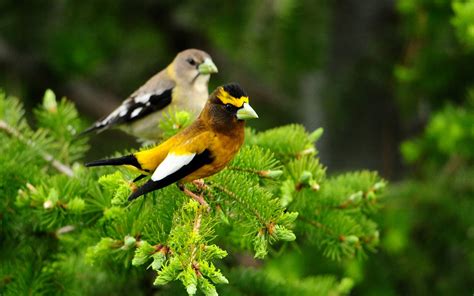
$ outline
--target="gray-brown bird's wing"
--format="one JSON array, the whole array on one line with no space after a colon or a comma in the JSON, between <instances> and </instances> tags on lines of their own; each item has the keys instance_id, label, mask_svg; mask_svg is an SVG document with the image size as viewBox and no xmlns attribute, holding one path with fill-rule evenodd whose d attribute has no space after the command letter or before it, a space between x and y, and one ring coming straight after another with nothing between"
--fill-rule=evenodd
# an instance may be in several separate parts
<instances>
[{"instance_id":1,"label":"gray-brown bird's wing","mask_svg":"<svg viewBox=\"0 0 474 296\"><path fill-rule=\"evenodd\" d=\"M175 85L174 81L168 78L165 71L163 71L154 76L136 91L117 108L114 111L104 118L98 121L83 132L82 134L97 130L99 132L113 126L133 122L146 116L154 112L161 110L170 104L172 100L172 92Z\"/></svg>"}]
</instances>

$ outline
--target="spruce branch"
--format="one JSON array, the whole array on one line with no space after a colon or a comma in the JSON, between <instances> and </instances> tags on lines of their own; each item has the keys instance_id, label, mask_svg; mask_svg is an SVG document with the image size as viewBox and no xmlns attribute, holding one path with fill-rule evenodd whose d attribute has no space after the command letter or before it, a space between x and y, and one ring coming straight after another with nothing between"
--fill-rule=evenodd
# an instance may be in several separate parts
<instances>
[{"instance_id":1,"label":"spruce branch","mask_svg":"<svg viewBox=\"0 0 474 296\"><path fill-rule=\"evenodd\" d=\"M276 179L280 177L283 173L283 171L279 170L258 170L254 169L237 167L233 166L231 166L226 169L237 171L254 174L259 176L260 177L265 178Z\"/></svg>"},{"instance_id":2,"label":"spruce branch","mask_svg":"<svg viewBox=\"0 0 474 296\"><path fill-rule=\"evenodd\" d=\"M72 168L62 163L56 159L50 154L44 151L37 147L33 141L25 138L21 133L11 126L7 124L8 123L0 119L0 129L7 134L16 138L26 145L28 145L36 151L45 161L49 163L56 169L60 172L70 177L74 177L74 172Z\"/></svg>"},{"instance_id":3,"label":"spruce branch","mask_svg":"<svg viewBox=\"0 0 474 296\"><path fill-rule=\"evenodd\" d=\"M334 235L334 232L328 227L317 221L308 219L304 217L300 214L299 216L298 214L298 220L299 220L308 224L318 229L320 229L330 235Z\"/></svg>"},{"instance_id":4,"label":"spruce branch","mask_svg":"<svg viewBox=\"0 0 474 296\"><path fill-rule=\"evenodd\" d=\"M68 269L66 273L77 284L76 267L87 274L92 286L97 287L99 277L108 281L112 294L125 285L145 282L147 267L156 273L155 284L164 285L171 281L181 281L189 295L201 292L207 295L217 295L216 284L228 284L227 275L231 280L230 286L221 286L223 295L229 289L240 292L265 294L252 284L244 288L235 273L244 273L242 283L260 283L262 287L274 287L287 294L301 293L312 296L316 290L322 295L333 294L347 294L348 280L325 276L304 278L287 276L285 268L281 276L268 275L263 264L254 272L241 269L231 260L221 261L231 249L234 255L251 250L256 258L264 258L272 249L279 250L266 258L271 265L278 266L278 255L291 250L286 242L295 241L298 234L297 248L317 247L324 256L334 259L351 258L375 247L378 240L377 226L369 217L384 184L376 175L367 172L327 178L324 166L320 164L314 144L321 134L322 129L309 134L302 125L291 125L259 133L246 129L246 143L226 169L206 179L206 183L199 181L187 184L189 192L196 196L190 198L175 186L169 186L148 194L138 202L128 204L127 199L134 174L125 169L102 168L92 171L80 166L74 166L75 179L53 169L44 170L43 160L13 134L3 129L7 135L0 134L7 145L0 145L5 154L16 153L14 158L0 156L3 164L20 177L19 185L11 190L8 182L16 182L6 174L0 175L0 195L5 196L16 196L15 207L0 205L0 212L6 217L21 213L22 228L32 229L37 237L47 232L47 239L38 240L34 238L21 243L44 249L48 263L39 265L40 269L31 269L42 274L44 266L60 275L66 265ZM0 118L25 139L32 139L32 145L50 153L59 161L67 164L81 157L88 146L72 138L80 123L75 115L74 106L64 101L57 103L51 92L45 96L42 108L37 109L34 114L40 127L37 131L32 130L24 119L20 103L15 100L0 100ZM183 113L168 117L162 124L167 136L174 134L186 125L187 115ZM8 259L11 269L0 266L0 282L9 275L29 283L36 279L15 270L17 261ZM40 280L47 284L58 282L68 288L62 277L52 278L51 273ZM17 162L26 156L30 158L25 168L18 168ZM48 238L54 240L54 248L46 247ZM35 291L50 291L41 284ZM177 294L175 285L164 288ZM24 155L16 148L24 147ZM11 250L5 257L14 257ZM6 228L13 228L10 224L4 223ZM30 258L32 253L26 253L25 258ZM89 267L88 262L96 263Z\"/></svg>"},{"instance_id":5,"label":"spruce branch","mask_svg":"<svg viewBox=\"0 0 474 296\"><path fill-rule=\"evenodd\" d=\"M262 225L266 225L266 221L261 216L257 210L246 203L242 202L241 198L238 197L238 195L219 184L215 183L211 183L209 186L213 188L215 188L224 193L234 201L238 203L242 206L248 211L254 214L254 215L257 219Z\"/></svg>"},{"instance_id":6,"label":"spruce branch","mask_svg":"<svg viewBox=\"0 0 474 296\"><path fill-rule=\"evenodd\" d=\"M180 280L186 288L188 294L193 295L197 292L198 287L206 294L207 288L215 291L215 287L209 281L207 285L202 286L202 282L210 280L215 284L228 283L225 278L213 265L210 260L223 258L228 254L215 245L208 244L212 238L214 219L212 215L208 212L206 207L191 199L190 198L187 202L183 203L180 209L175 212L173 219L173 225L168 238L167 244L169 247L169 258L166 262L160 261L160 269L154 283L156 285L163 285L174 280Z\"/></svg>"}]
</instances>

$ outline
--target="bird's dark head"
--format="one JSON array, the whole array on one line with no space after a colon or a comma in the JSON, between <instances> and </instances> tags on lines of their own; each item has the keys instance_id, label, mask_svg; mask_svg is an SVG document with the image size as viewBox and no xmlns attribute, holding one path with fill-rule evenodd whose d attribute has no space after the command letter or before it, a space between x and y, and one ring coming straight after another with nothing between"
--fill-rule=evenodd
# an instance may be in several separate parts
<instances>
[{"instance_id":1,"label":"bird's dark head","mask_svg":"<svg viewBox=\"0 0 474 296\"><path fill-rule=\"evenodd\" d=\"M235 83L231 83L218 87L210 96L208 102L201 116L205 116L208 117L210 122L223 128L232 129L233 126L238 125L238 126L243 125L244 120L255 118L259 118L257 114L249 104L249 98L241 86Z\"/></svg>"}]
</instances>

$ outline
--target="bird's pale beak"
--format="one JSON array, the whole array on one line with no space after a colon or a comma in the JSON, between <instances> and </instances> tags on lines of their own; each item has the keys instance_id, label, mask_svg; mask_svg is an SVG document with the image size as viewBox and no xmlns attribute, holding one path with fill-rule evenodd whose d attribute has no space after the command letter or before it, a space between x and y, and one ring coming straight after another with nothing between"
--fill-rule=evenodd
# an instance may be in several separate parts
<instances>
[{"instance_id":1,"label":"bird's pale beak","mask_svg":"<svg viewBox=\"0 0 474 296\"><path fill-rule=\"evenodd\" d=\"M198 70L200 74L205 74L205 75L219 72L216 66L211 59L207 58L206 58L203 63L202 63L198 66Z\"/></svg>"},{"instance_id":2,"label":"bird's pale beak","mask_svg":"<svg viewBox=\"0 0 474 296\"><path fill-rule=\"evenodd\" d=\"M258 116L256 112L254 110L248 103L244 103L242 107L238 110L236 115L238 119L243 120L258 118Z\"/></svg>"}]
</instances>

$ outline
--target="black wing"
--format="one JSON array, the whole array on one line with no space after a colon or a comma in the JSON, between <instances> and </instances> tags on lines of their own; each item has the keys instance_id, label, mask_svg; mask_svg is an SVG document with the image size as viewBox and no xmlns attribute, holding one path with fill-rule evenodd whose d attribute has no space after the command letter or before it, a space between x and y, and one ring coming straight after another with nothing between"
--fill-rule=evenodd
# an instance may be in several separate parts
<instances>
[{"instance_id":1,"label":"black wing","mask_svg":"<svg viewBox=\"0 0 474 296\"><path fill-rule=\"evenodd\" d=\"M120 106L104 119L97 122L93 125L82 132L81 135L92 131L101 131L109 127L120 124L133 122L146 116L154 112L161 110L170 104L172 100L172 89L168 89L159 94L147 93L134 96L128 99Z\"/></svg>"},{"instance_id":2,"label":"black wing","mask_svg":"<svg viewBox=\"0 0 474 296\"><path fill-rule=\"evenodd\" d=\"M158 181L154 181L151 179L148 181L129 196L128 200L131 201L149 192L163 188L182 179L190 174L194 172L203 166L212 162L213 158L209 150L206 150L201 153L196 155L191 162L185 165L175 172Z\"/></svg>"}]
</instances>

